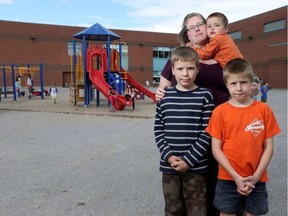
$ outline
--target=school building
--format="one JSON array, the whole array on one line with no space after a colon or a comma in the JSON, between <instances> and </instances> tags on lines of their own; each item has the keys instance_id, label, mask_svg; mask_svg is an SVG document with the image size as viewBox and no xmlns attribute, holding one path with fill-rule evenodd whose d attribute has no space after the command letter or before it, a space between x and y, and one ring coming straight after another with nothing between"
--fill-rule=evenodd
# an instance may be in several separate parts
<instances>
[{"instance_id":1,"label":"school building","mask_svg":"<svg viewBox=\"0 0 288 216\"><path fill-rule=\"evenodd\" d=\"M29 65L32 66L39 66L39 62L43 64L44 78L44 85L49 86L53 81L58 86L69 86L71 81L70 77L72 57L72 44L73 36L84 29L86 27L76 27L6 21L0 21L0 64L10 65L14 64L20 67ZM264 82L267 81L272 88L287 88L287 5L286 6L273 10L229 24L229 32L232 37L246 59L253 64L255 72ZM121 41L125 42L125 46L123 46L123 66L135 80L144 85L146 80L157 83L162 69L169 57L172 49L179 44L177 40L177 34L109 29L113 32L121 37ZM35 73L34 82L35 86L39 85L39 75ZM81 41L76 44L79 53L81 56ZM0 87L4 84L0 73ZM7 82L11 81L11 77L7 76Z\"/></svg>"}]
</instances>

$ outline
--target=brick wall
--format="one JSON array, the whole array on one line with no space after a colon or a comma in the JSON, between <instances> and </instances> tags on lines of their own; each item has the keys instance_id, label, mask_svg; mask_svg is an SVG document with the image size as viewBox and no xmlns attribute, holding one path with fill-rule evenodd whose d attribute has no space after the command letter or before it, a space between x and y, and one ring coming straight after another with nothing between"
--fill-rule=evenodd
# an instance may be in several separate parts
<instances>
[{"instance_id":1,"label":"brick wall","mask_svg":"<svg viewBox=\"0 0 288 216\"><path fill-rule=\"evenodd\" d=\"M25 67L28 63L32 66L38 66L40 62L43 63L44 75L44 85L49 86L53 81L58 86L64 86L65 78L71 67L71 59L68 55L68 42L72 41L73 35L83 30L85 28L54 25L39 24L4 21L0 21L0 45L1 49L0 56L0 64L8 65L13 64ZM287 20L287 7L283 7L278 9L229 24L229 32L242 30L242 38L235 41L242 53L254 66L255 73L261 77L263 81L268 81L271 86L275 88L287 88L287 26L285 29L263 34L263 27L265 23L278 20L283 18ZM115 33L122 37L122 41L126 42L129 48L129 71L133 77L144 86L147 79L152 83L153 77L153 47L162 46L174 47L178 45L177 38L177 34L173 34L138 31L116 30L110 29ZM39 85L39 76L35 73L35 85ZM7 82L12 85L11 77L8 73ZM3 77L0 72L0 85L3 85ZM272 46L270 45L283 43L282 45Z\"/></svg>"}]
</instances>

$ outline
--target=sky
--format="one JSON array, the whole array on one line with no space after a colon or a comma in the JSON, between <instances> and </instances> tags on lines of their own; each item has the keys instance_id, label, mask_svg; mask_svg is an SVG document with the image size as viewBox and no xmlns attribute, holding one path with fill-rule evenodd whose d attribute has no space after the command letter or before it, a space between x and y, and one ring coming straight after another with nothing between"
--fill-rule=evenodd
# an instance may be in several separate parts
<instances>
[{"instance_id":1,"label":"sky","mask_svg":"<svg viewBox=\"0 0 288 216\"><path fill-rule=\"evenodd\" d=\"M72 26L89 27L97 23L109 29L133 30L140 31L171 33L179 33L183 19L187 13L198 12L206 17L213 12L222 12L227 16L230 23L273 10L283 6L287 6L287 0L208 0L0 0L0 20L59 25Z\"/></svg>"}]
</instances>

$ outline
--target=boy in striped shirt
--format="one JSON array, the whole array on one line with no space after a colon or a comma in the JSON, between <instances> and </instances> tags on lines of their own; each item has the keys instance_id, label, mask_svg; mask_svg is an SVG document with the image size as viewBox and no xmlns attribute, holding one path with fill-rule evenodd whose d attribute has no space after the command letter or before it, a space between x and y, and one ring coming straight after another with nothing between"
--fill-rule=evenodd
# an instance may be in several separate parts
<instances>
[{"instance_id":1,"label":"boy in striped shirt","mask_svg":"<svg viewBox=\"0 0 288 216\"><path fill-rule=\"evenodd\" d=\"M155 140L160 153L160 170L163 174L162 179L163 192L165 201L165 215L201 215L205 216L207 207L206 200L206 183L205 174L208 168L208 152L210 148L211 137L205 131L214 106L212 94L207 89L199 87L194 83L197 74L199 70L199 59L197 54L192 48L181 46L172 51L171 60L172 71L177 81L177 85L167 89L164 98L157 104L154 128Z\"/></svg>"}]
</instances>

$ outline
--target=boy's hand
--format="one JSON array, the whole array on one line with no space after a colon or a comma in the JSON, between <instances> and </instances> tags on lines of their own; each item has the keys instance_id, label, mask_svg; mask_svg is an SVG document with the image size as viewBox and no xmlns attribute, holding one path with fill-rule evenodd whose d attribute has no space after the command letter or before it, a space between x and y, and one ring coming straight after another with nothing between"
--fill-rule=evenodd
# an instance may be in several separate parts
<instances>
[{"instance_id":1,"label":"boy's hand","mask_svg":"<svg viewBox=\"0 0 288 216\"><path fill-rule=\"evenodd\" d=\"M239 189L238 187L237 192L240 193L242 195L247 196L251 193L253 188L248 186L244 186L244 189Z\"/></svg>"},{"instance_id":2,"label":"boy's hand","mask_svg":"<svg viewBox=\"0 0 288 216\"><path fill-rule=\"evenodd\" d=\"M170 165L171 165L175 162L180 160L182 159L176 156L173 155L169 157L168 160L167 160Z\"/></svg>"},{"instance_id":3,"label":"boy's hand","mask_svg":"<svg viewBox=\"0 0 288 216\"><path fill-rule=\"evenodd\" d=\"M249 195L252 191L253 187L254 189L254 184L252 184L249 180L248 182L247 178L240 177L236 179L235 182L237 186L237 190L241 195L245 195L245 196Z\"/></svg>"},{"instance_id":4,"label":"boy's hand","mask_svg":"<svg viewBox=\"0 0 288 216\"><path fill-rule=\"evenodd\" d=\"M189 168L189 167L186 163L186 162L181 159L177 161L175 161L175 162L171 164L171 167L175 170L179 172L186 172Z\"/></svg>"},{"instance_id":5,"label":"boy's hand","mask_svg":"<svg viewBox=\"0 0 288 216\"><path fill-rule=\"evenodd\" d=\"M247 176L249 177L244 177L243 179L246 183L247 186L251 186L251 184L254 188L254 185L260 180L257 180L255 176Z\"/></svg>"}]
</instances>

